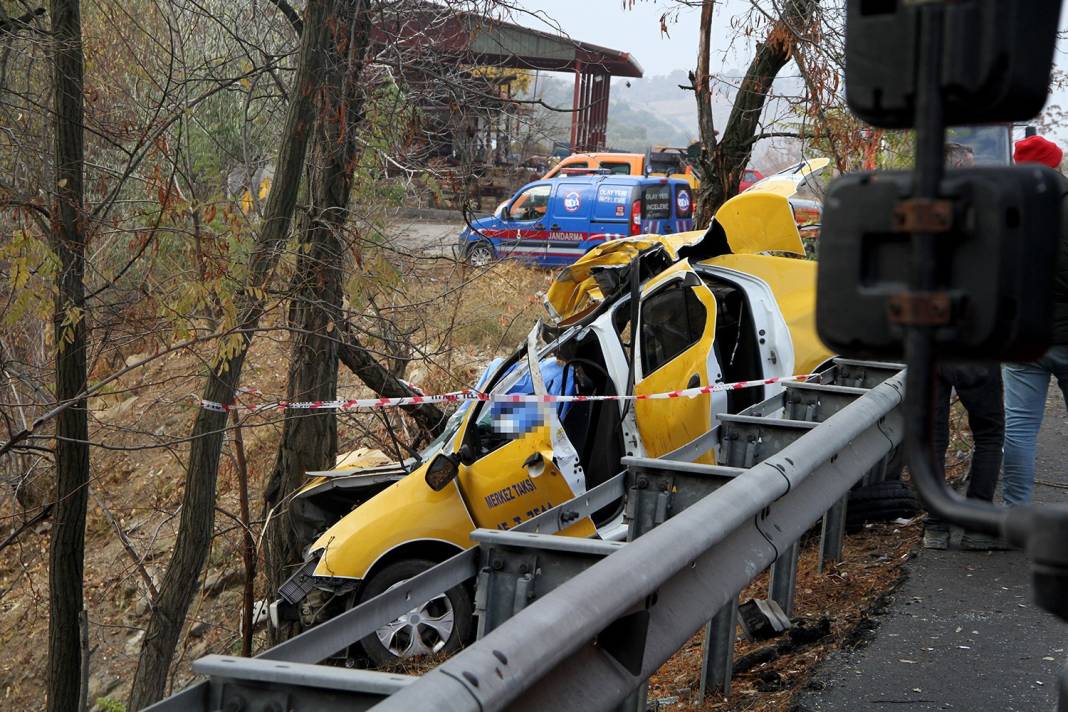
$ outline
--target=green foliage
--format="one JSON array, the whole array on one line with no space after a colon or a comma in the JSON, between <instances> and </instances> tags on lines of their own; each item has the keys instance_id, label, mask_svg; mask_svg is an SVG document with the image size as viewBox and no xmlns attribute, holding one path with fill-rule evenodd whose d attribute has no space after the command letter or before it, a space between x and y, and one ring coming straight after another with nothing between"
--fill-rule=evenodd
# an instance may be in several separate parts
<instances>
[{"instance_id":1,"label":"green foliage","mask_svg":"<svg viewBox=\"0 0 1068 712\"><path fill-rule=\"evenodd\" d=\"M110 697L102 697L96 699L95 704L104 712L126 712L126 705L120 701Z\"/></svg>"},{"instance_id":2,"label":"green foliage","mask_svg":"<svg viewBox=\"0 0 1068 712\"><path fill-rule=\"evenodd\" d=\"M0 245L0 262L7 268L7 285L12 297L0 321L5 326L10 326L25 319L47 319L51 313L55 288L55 279L59 266L58 258L47 243L28 231L16 230L10 236L10 240Z\"/></svg>"}]
</instances>

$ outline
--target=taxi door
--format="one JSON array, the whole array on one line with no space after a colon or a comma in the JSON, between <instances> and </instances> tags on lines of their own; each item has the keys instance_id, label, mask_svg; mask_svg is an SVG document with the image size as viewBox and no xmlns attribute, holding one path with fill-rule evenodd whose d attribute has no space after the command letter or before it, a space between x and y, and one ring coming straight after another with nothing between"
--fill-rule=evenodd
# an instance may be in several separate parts
<instances>
[{"instance_id":1,"label":"taxi door","mask_svg":"<svg viewBox=\"0 0 1068 712\"><path fill-rule=\"evenodd\" d=\"M568 439L558 416L556 404L489 402L482 403L470 427L478 428L476 459L469 465L460 464L458 477L460 489L472 518L480 528L509 529L551 508L585 492L585 481L577 453ZM532 368L529 354L537 351L528 346L527 365L502 379L500 392L546 395L540 367ZM577 521L561 533L574 536L593 536L597 531L588 517ZM514 384L527 384L513 389Z\"/></svg>"},{"instance_id":2,"label":"taxi door","mask_svg":"<svg viewBox=\"0 0 1068 712\"><path fill-rule=\"evenodd\" d=\"M714 345L717 308L716 298L684 259L648 282L642 290L635 354L635 395L651 395L704 386L722 379ZM634 401L635 417L647 457L660 457L706 433L714 423L714 413L727 411L726 392L696 396ZM714 453L708 453L700 461L714 463Z\"/></svg>"}]
</instances>

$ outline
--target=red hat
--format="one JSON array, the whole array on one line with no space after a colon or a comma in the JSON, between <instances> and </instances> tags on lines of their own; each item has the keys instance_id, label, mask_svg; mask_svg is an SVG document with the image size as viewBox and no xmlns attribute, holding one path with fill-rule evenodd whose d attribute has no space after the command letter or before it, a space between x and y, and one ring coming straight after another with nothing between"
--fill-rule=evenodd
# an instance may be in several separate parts
<instances>
[{"instance_id":1,"label":"red hat","mask_svg":"<svg viewBox=\"0 0 1068 712\"><path fill-rule=\"evenodd\" d=\"M1052 168L1059 168L1063 157L1063 151L1054 143L1035 134L1015 143L1014 158L1015 163L1039 163Z\"/></svg>"}]
</instances>

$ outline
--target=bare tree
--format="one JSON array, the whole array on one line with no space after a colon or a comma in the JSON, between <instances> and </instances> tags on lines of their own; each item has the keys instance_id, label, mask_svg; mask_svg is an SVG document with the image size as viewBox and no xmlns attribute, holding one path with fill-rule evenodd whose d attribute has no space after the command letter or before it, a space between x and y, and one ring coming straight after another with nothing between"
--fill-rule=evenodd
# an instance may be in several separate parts
<instances>
[{"instance_id":1,"label":"bare tree","mask_svg":"<svg viewBox=\"0 0 1068 712\"><path fill-rule=\"evenodd\" d=\"M59 260L53 322L55 349L55 400L61 403L75 401L57 417L55 432L56 502L50 549L49 583L50 596L48 709L55 712L78 709L81 705L82 654L79 622L83 611L83 583L86 515L90 464L85 390L87 378L84 274L86 245L83 185L84 156L83 119L83 65L80 0L52 0L50 4L53 50L55 197L52 210L52 246Z\"/></svg>"},{"instance_id":2,"label":"bare tree","mask_svg":"<svg viewBox=\"0 0 1068 712\"><path fill-rule=\"evenodd\" d=\"M820 8L820 0L784 0L776 15L764 15L765 31L739 87L726 125L721 136L717 136L712 116L712 78L709 70L713 15L716 0L702 0L699 33L699 47L696 71L689 75L697 99L700 142L700 152L697 169L702 182L697 194L696 222L707 225L718 206L737 193L742 174L750 160L754 144L761 138L761 118L774 81L782 68L788 64L800 44L818 29L817 14Z\"/></svg>"},{"instance_id":3,"label":"bare tree","mask_svg":"<svg viewBox=\"0 0 1068 712\"><path fill-rule=\"evenodd\" d=\"M244 289L238 296L239 333L223 342L202 394L205 401L232 403L247 353L264 307L264 289L282 252L291 225L308 142L314 121L314 99L318 89L323 63L322 55L329 17L325 3L310 2L306 8L296 76L290 92L290 102L278 157L274 185L267 199L262 226L257 236ZM213 531L217 477L227 414L204 409L198 412L192 432L181 515L176 544L149 621L131 691L128 707L136 711L162 698L176 643L203 569Z\"/></svg>"},{"instance_id":4,"label":"bare tree","mask_svg":"<svg viewBox=\"0 0 1068 712\"><path fill-rule=\"evenodd\" d=\"M339 335L343 328L342 299L347 260L343 236L348 218L356 160L361 147L359 135L366 89L362 73L368 54L373 3L366 0L340 0L332 17L322 73L322 88L316 97L316 125L310 159L310 205L301 230L296 266L290 288L289 325L293 332L287 390L287 401L326 401L336 399ZM290 525L288 509L281 505L302 482L306 471L332 468L337 452L337 418L332 410L309 413L287 411L275 463L265 489L267 506L278 509L267 532L266 554L269 590L275 591L288 576L288 566L301 560L299 543Z\"/></svg>"}]
</instances>

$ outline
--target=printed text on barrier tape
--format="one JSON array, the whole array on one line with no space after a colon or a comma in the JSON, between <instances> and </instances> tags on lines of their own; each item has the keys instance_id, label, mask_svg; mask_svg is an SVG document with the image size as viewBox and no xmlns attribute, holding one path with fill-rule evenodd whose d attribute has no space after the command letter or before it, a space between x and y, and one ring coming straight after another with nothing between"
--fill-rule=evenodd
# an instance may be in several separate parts
<instances>
[{"instance_id":1,"label":"printed text on barrier tape","mask_svg":"<svg viewBox=\"0 0 1068 712\"><path fill-rule=\"evenodd\" d=\"M217 412L283 410L308 410L335 409L344 411L364 409L397 407L424 404L455 403L474 400L513 403L560 403L600 401L658 400L680 398L692 398L716 392L729 391L787 382L804 382L815 374L800 375L727 383L718 383L705 386L653 394L623 395L553 395L486 393L469 389L443 394L388 398L372 398L325 401L283 402L248 406L235 404L225 404L198 399L201 408ZM246 393L259 393L253 389L241 389Z\"/></svg>"}]
</instances>

